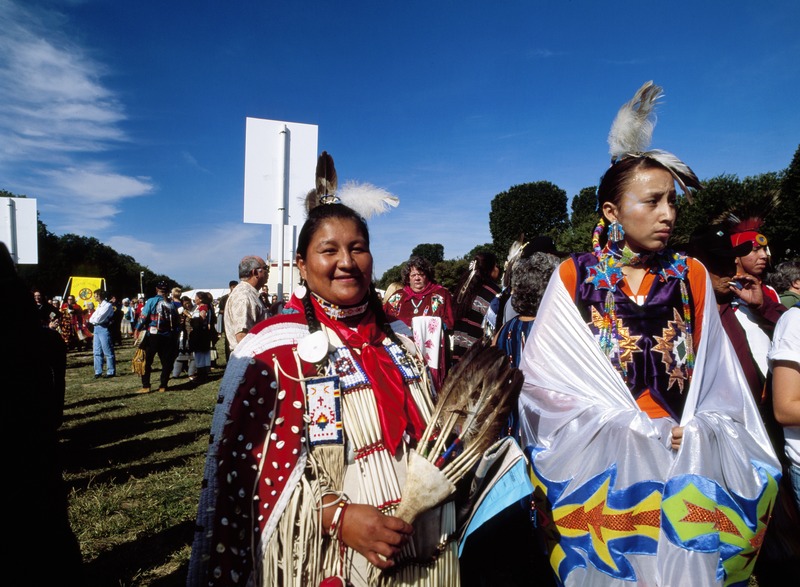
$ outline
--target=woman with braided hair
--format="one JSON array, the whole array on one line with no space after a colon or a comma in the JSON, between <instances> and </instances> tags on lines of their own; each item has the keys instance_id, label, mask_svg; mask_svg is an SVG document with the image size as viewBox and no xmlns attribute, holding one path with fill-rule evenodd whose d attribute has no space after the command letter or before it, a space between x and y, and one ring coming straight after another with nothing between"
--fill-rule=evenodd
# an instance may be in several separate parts
<instances>
[{"instance_id":1,"label":"woman with braided hair","mask_svg":"<svg viewBox=\"0 0 800 587\"><path fill-rule=\"evenodd\" d=\"M299 235L296 260L302 281L287 304L285 312L255 326L233 351L221 385L220 403L215 414L189 574L188 585L253 585L258 586L307 585L458 585L455 506L451 500L422 514L412 525L393 515L400 501L405 472L405 456L423 432L432 408L430 387L412 342L397 336L389 326L372 281L372 260L368 228L362 215L327 194L311 209Z\"/></svg>"},{"instance_id":2,"label":"woman with braided hair","mask_svg":"<svg viewBox=\"0 0 800 587\"><path fill-rule=\"evenodd\" d=\"M521 442L530 458L536 508L551 565L559 583L567 586L678 585L710 586L748 584L775 498L780 468L734 351L721 325L708 272L700 262L667 246L676 222L677 183L688 198L701 185L691 169L669 152L648 149L653 126L651 114L662 89L648 81L619 112L609 135L612 160L598 187L599 222L594 235L594 252L575 254L561 264L550 280L522 355L521 369L525 377L519 404Z\"/></svg>"},{"instance_id":3,"label":"woman with braided hair","mask_svg":"<svg viewBox=\"0 0 800 587\"><path fill-rule=\"evenodd\" d=\"M496 297L500 290L497 280L500 274L500 270L497 264L497 258L493 253L487 251L476 253L470 263L467 270L462 276L453 291L455 325L453 330L452 355L453 365L464 356L470 348L482 339L484 335L483 321L492 301Z\"/></svg>"}]
</instances>

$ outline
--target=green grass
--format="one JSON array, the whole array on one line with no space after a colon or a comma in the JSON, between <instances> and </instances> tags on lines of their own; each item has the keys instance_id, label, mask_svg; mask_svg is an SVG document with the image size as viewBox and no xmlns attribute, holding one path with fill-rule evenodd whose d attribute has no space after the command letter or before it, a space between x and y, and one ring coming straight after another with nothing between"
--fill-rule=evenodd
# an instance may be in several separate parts
<instances>
[{"instance_id":1,"label":"green grass","mask_svg":"<svg viewBox=\"0 0 800 587\"><path fill-rule=\"evenodd\" d=\"M224 366L224 354L220 352L219 368L213 370L209 381L197 387L184 376L170 382L170 388L166 393L135 394L141 383L130 367L133 349L129 342L116 350L118 378L94 380L91 351L69 352L64 419L60 432L64 478L70 493L70 521L82 549L86 587L147 586L171 587L185 584L197 504L211 419ZM157 388L160 364L156 358L152 380Z\"/></svg>"}]
</instances>

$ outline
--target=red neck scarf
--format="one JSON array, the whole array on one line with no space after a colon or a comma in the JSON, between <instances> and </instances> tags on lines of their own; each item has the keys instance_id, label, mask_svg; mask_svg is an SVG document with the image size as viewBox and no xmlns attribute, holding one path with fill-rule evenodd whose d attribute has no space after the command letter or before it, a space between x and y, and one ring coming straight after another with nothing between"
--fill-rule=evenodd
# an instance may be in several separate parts
<instances>
[{"instance_id":1,"label":"red neck scarf","mask_svg":"<svg viewBox=\"0 0 800 587\"><path fill-rule=\"evenodd\" d=\"M315 314L320 323L335 332L346 346L352 351L353 358L360 363L372 385L386 448L394 455L402 440L403 433L407 431L413 439L418 440L425 428L425 423L414 402L399 370L382 344L387 335L378 327L374 314L368 309L355 330L348 327L340 321L330 319L319 304L312 298Z\"/></svg>"},{"instance_id":2,"label":"red neck scarf","mask_svg":"<svg viewBox=\"0 0 800 587\"><path fill-rule=\"evenodd\" d=\"M408 285L403 288L407 296L414 299L418 300L423 298L427 295L433 292L438 286L437 284L430 280L421 292L414 292Z\"/></svg>"}]
</instances>

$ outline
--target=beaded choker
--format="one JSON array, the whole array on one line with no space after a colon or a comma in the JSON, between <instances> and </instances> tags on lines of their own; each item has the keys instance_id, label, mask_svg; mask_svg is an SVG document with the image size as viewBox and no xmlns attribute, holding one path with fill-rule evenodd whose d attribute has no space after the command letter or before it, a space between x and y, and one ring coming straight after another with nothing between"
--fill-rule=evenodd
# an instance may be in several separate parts
<instances>
[{"instance_id":1,"label":"beaded choker","mask_svg":"<svg viewBox=\"0 0 800 587\"><path fill-rule=\"evenodd\" d=\"M653 258L654 254L652 253L634 253L626 244L621 250L616 247L609 247L609 253L617 257L621 266L639 267L644 266Z\"/></svg>"},{"instance_id":2,"label":"beaded choker","mask_svg":"<svg viewBox=\"0 0 800 587\"><path fill-rule=\"evenodd\" d=\"M369 303L368 301L355 306L341 307L335 305L325 300L311 291L311 294L329 318L335 320L339 320L361 315L364 314L367 310Z\"/></svg>"}]
</instances>

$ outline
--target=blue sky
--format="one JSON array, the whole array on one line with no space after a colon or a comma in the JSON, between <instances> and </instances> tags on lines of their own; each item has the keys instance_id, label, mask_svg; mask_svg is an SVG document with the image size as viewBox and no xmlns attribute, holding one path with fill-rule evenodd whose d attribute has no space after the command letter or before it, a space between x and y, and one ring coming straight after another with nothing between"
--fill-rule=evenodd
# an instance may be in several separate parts
<instances>
[{"instance_id":1,"label":"blue sky","mask_svg":"<svg viewBox=\"0 0 800 587\"><path fill-rule=\"evenodd\" d=\"M606 137L615 112L643 82L652 79L666 90L652 146L675 152L704 179L728 172L742 177L786 168L800 142L800 1L616 2L573 1L421 2L214 1L0 0L0 188L37 198L40 218L56 235L68 232L94 237L157 271L193 287L217 288L236 278L237 261L246 254L269 255L269 226L242 223L246 116L319 125L319 149L333 154L340 179L370 182L399 196L400 207L370 221L376 276L404 260L418 243L442 243L449 259L491 240L487 218L492 197L516 184L545 179L572 195L598 181L608 162Z\"/></svg>"}]
</instances>

